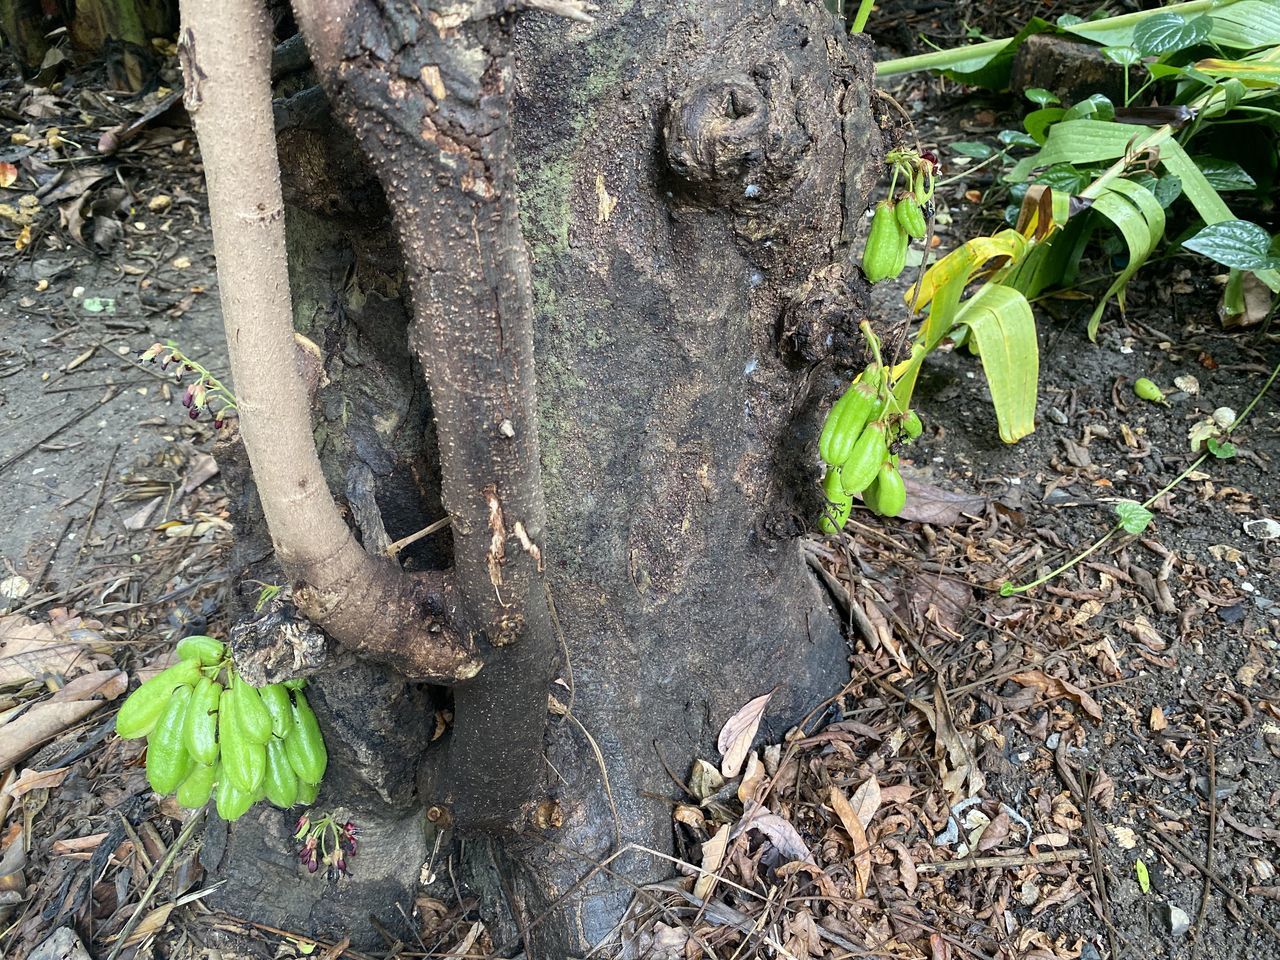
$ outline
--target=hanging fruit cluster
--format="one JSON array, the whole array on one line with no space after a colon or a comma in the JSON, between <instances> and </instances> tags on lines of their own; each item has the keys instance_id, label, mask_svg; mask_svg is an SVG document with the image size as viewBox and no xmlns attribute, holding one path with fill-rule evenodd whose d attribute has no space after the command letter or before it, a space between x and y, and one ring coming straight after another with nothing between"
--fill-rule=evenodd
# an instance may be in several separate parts
<instances>
[{"instance_id":1,"label":"hanging fruit cluster","mask_svg":"<svg viewBox=\"0 0 1280 960\"><path fill-rule=\"evenodd\" d=\"M256 689L238 676L222 642L208 636L191 636L177 643L178 663L143 683L124 703L116 719L117 734L126 739L147 738L146 776L157 794L175 793L180 806L198 810L216 793L217 814L229 822L238 819L254 803L264 798L280 808L313 803L327 764L327 753L317 722L302 690L305 680L291 680Z\"/></svg>"},{"instance_id":2,"label":"hanging fruit cluster","mask_svg":"<svg viewBox=\"0 0 1280 960\"><path fill-rule=\"evenodd\" d=\"M860 495L865 505L880 516L897 516L905 506L906 491L897 456L891 451L898 443L910 443L922 433L921 419L913 410L902 409L891 388L890 373L881 361L878 341L865 322L861 325L875 358L854 380L828 413L819 440L819 455L828 467L822 484L828 505L819 525L825 533L834 534L840 530L850 515L853 495Z\"/></svg>"},{"instance_id":3,"label":"hanging fruit cluster","mask_svg":"<svg viewBox=\"0 0 1280 960\"><path fill-rule=\"evenodd\" d=\"M911 241L925 238L928 232L927 219L931 215L934 186L934 158L929 154L922 155L911 151L896 150L889 153L886 159L893 169L889 198L877 202L864 252L862 270L870 283L898 277L905 267L907 252ZM899 177L906 177L907 189L897 191Z\"/></svg>"}]
</instances>

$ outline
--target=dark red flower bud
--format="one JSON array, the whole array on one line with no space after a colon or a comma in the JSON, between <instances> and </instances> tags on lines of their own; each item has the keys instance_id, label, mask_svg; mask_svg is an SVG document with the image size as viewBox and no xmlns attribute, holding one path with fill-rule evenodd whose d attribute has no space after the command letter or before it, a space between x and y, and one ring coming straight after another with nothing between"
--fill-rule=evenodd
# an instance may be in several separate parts
<instances>
[{"instance_id":1,"label":"dark red flower bud","mask_svg":"<svg viewBox=\"0 0 1280 960\"><path fill-rule=\"evenodd\" d=\"M200 415L199 409L193 406L189 410L188 415L191 420L197 420Z\"/></svg>"}]
</instances>

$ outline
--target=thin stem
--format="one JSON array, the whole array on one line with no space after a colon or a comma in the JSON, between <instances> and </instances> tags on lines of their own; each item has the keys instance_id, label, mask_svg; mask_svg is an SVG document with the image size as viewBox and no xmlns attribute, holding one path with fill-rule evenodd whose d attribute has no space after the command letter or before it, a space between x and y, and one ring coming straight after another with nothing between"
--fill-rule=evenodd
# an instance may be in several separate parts
<instances>
[{"instance_id":1,"label":"thin stem","mask_svg":"<svg viewBox=\"0 0 1280 960\"><path fill-rule=\"evenodd\" d=\"M1005 149L999 151L982 161L970 167L966 167L955 175L935 182L934 189L951 184L968 176L991 163L1007 156L1009 149L1007 146Z\"/></svg>"},{"instance_id":2,"label":"thin stem","mask_svg":"<svg viewBox=\"0 0 1280 960\"><path fill-rule=\"evenodd\" d=\"M858 34L862 32L865 26L874 5L874 0L861 0L860 4L850 28L850 34Z\"/></svg>"}]
</instances>

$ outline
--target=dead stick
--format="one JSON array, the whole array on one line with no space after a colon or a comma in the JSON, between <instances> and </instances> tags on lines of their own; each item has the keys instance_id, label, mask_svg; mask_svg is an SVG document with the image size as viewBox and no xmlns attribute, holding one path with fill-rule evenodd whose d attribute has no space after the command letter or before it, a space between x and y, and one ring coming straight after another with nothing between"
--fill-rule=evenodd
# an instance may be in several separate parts
<instances>
[{"instance_id":1,"label":"dead stick","mask_svg":"<svg viewBox=\"0 0 1280 960\"><path fill-rule=\"evenodd\" d=\"M1276 941L1280 943L1280 932L1263 918L1256 908L1237 894L1230 888L1222 877L1204 863L1197 860L1192 852L1158 825L1152 829L1145 829L1144 833L1159 846L1162 842L1167 844L1184 860L1207 877L1218 890L1234 902L1260 927L1273 937ZM1155 840L1155 835L1159 836L1160 840Z\"/></svg>"},{"instance_id":2,"label":"dead stick","mask_svg":"<svg viewBox=\"0 0 1280 960\"><path fill-rule=\"evenodd\" d=\"M1010 868L1059 862L1086 861L1091 858L1086 850L1070 849L1043 853L967 858L941 862L916 864L917 873L951 873L969 869Z\"/></svg>"}]
</instances>

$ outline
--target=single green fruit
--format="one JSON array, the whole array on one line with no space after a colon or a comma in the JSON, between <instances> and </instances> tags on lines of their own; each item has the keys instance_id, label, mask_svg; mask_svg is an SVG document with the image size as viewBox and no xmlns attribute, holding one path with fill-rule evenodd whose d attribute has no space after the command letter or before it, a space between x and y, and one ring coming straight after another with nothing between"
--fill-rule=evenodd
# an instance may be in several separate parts
<instances>
[{"instance_id":1,"label":"single green fruit","mask_svg":"<svg viewBox=\"0 0 1280 960\"><path fill-rule=\"evenodd\" d=\"M217 711L223 687L221 683L202 676L196 686L188 704L184 725L184 745L197 764L210 765L216 761L219 751L217 732Z\"/></svg>"},{"instance_id":2,"label":"single green fruit","mask_svg":"<svg viewBox=\"0 0 1280 960\"><path fill-rule=\"evenodd\" d=\"M829 467L823 481L823 488L827 503L819 522L820 529L829 535L834 535L842 530L850 514L853 500L843 492L840 477L840 467Z\"/></svg>"},{"instance_id":3,"label":"single green fruit","mask_svg":"<svg viewBox=\"0 0 1280 960\"><path fill-rule=\"evenodd\" d=\"M1163 391L1154 382L1147 378L1143 377L1136 380L1134 384L1134 392L1138 397L1147 401L1168 405Z\"/></svg>"},{"instance_id":4,"label":"single green fruit","mask_svg":"<svg viewBox=\"0 0 1280 960\"><path fill-rule=\"evenodd\" d=\"M876 489L876 504L874 508L881 516L897 517L905 506L906 498L905 483L894 460L884 462L877 476Z\"/></svg>"},{"instance_id":5,"label":"single green fruit","mask_svg":"<svg viewBox=\"0 0 1280 960\"><path fill-rule=\"evenodd\" d=\"M247 737L240 726L236 714L238 701L231 690L224 690L220 700L218 722L223 771L227 778L241 791L251 798L265 777L265 749L263 745Z\"/></svg>"},{"instance_id":6,"label":"single green fruit","mask_svg":"<svg viewBox=\"0 0 1280 960\"><path fill-rule=\"evenodd\" d=\"M896 219L899 225L906 234L915 239L923 239L927 233L927 225L920 202L916 198L913 194L903 194L898 200L895 209Z\"/></svg>"},{"instance_id":7,"label":"single green fruit","mask_svg":"<svg viewBox=\"0 0 1280 960\"><path fill-rule=\"evenodd\" d=\"M237 674L232 673L231 687L235 701L235 714L241 730L249 739L264 745L272 737L272 718L262 700L258 690L247 683Z\"/></svg>"},{"instance_id":8,"label":"single green fruit","mask_svg":"<svg viewBox=\"0 0 1280 960\"><path fill-rule=\"evenodd\" d=\"M188 636L179 641L176 648L178 656L184 660L195 660L202 665L209 666L221 663L225 657L225 645L213 637L205 636Z\"/></svg>"},{"instance_id":9,"label":"single green fruit","mask_svg":"<svg viewBox=\"0 0 1280 960\"><path fill-rule=\"evenodd\" d=\"M196 763L178 788L176 796L178 804L187 809L198 809L204 806L210 798L218 773L217 766Z\"/></svg>"},{"instance_id":10,"label":"single green fruit","mask_svg":"<svg viewBox=\"0 0 1280 960\"><path fill-rule=\"evenodd\" d=\"M282 682L259 688L258 692L265 707L271 718L271 730L273 737L284 738L292 725L292 708L288 690Z\"/></svg>"},{"instance_id":11,"label":"single green fruit","mask_svg":"<svg viewBox=\"0 0 1280 960\"><path fill-rule=\"evenodd\" d=\"M898 227L895 216L893 203L888 200L882 200L877 204L864 250L862 270L869 282L876 283L893 275L891 270L896 258Z\"/></svg>"},{"instance_id":12,"label":"single green fruit","mask_svg":"<svg viewBox=\"0 0 1280 960\"><path fill-rule=\"evenodd\" d=\"M906 231L900 228L895 220L896 231L895 236L894 257L887 277L891 279L897 278L905 268L907 254L911 238Z\"/></svg>"},{"instance_id":13,"label":"single green fruit","mask_svg":"<svg viewBox=\"0 0 1280 960\"><path fill-rule=\"evenodd\" d=\"M172 793L187 776L192 766L192 760L183 743L183 737L186 712L193 688L184 685L175 689L164 712L149 736L146 763L147 780L155 792L162 794Z\"/></svg>"},{"instance_id":14,"label":"single green fruit","mask_svg":"<svg viewBox=\"0 0 1280 960\"><path fill-rule=\"evenodd\" d=\"M902 422L902 430L909 442L916 439L922 434L922 423L920 418L914 410L909 410L904 418Z\"/></svg>"},{"instance_id":15,"label":"single green fruit","mask_svg":"<svg viewBox=\"0 0 1280 960\"><path fill-rule=\"evenodd\" d=\"M321 782L327 765L327 752L314 714L311 710L304 695L295 691L294 724L285 741L286 753L290 763L300 780L317 784Z\"/></svg>"},{"instance_id":16,"label":"single green fruit","mask_svg":"<svg viewBox=\"0 0 1280 960\"><path fill-rule=\"evenodd\" d=\"M872 483L888 454L886 438L886 427L884 421L876 420L867 426L841 470L841 480L843 492L850 496L861 493Z\"/></svg>"},{"instance_id":17,"label":"single green fruit","mask_svg":"<svg viewBox=\"0 0 1280 960\"><path fill-rule=\"evenodd\" d=\"M298 790L295 802L298 805L309 805L315 802L318 793L319 785L314 783L309 783L299 780L298 783Z\"/></svg>"},{"instance_id":18,"label":"single green fruit","mask_svg":"<svg viewBox=\"0 0 1280 960\"><path fill-rule=\"evenodd\" d=\"M228 776L224 776L218 781L216 795L216 807L219 817L228 822L233 822L245 813L253 803L253 795L251 791L242 790Z\"/></svg>"},{"instance_id":19,"label":"single green fruit","mask_svg":"<svg viewBox=\"0 0 1280 960\"><path fill-rule=\"evenodd\" d=\"M831 466L839 466L846 460L867 423L877 412L880 403L876 388L870 384L854 382L833 406L826 419L819 441L819 453L824 462Z\"/></svg>"},{"instance_id":20,"label":"single green fruit","mask_svg":"<svg viewBox=\"0 0 1280 960\"><path fill-rule=\"evenodd\" d=\"M298 779L288 760L283 740L273 738L266 746L266 755L265 796L274 805L285 810L292 807L296 801L298 792Z\"/></svg>"},{"instance_id":21,"label":"single green fruit","mask_svg":"<svg viewBox=\"0 0 1280 960\"><path fill-rule=\"evenodd\" d=\"M127 698L116 717L117 734L126 740L144 737L150 734L170 703L170 697L176 687L194 685L200 678L200 664L194 661L180 661L145 682Z\"/></svg>"}]
</instances>

